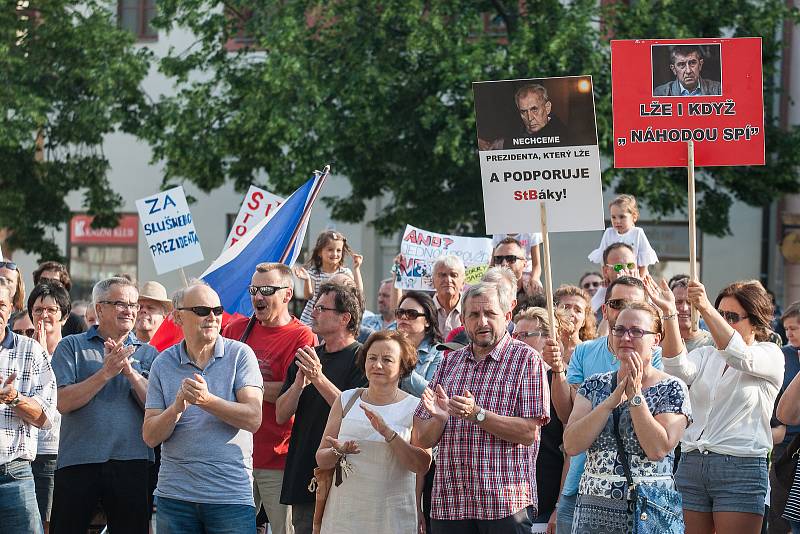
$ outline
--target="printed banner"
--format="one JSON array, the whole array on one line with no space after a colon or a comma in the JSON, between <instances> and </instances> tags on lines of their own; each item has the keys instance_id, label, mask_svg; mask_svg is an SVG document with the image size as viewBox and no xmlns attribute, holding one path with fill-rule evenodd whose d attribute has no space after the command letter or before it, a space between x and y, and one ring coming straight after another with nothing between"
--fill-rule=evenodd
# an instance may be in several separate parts
<instances>
[{"instance_id":1,"label":"printed banner","mask_svg":"<svg viewBox=\"0 0 800 534\"><path fill-rule=\"evenodd\" d=\"M196 233L191 214L182 186L174 188L136 201L137 207L149 248L153 258L156 270L159 275L203 260L203 253Z\"/></svg>"},{"instance_id":2,"label":"printed banner","mask_svg":"<svg viewBox=\"0 0 800 534\"><path fill-rule=\"evenodd\" d=\"M396 273L395 287L403 289L428 290L433 292L433 265L441 256L452 255L460 257L467 268L467 279L473 281L480 277L490 260L493 248L491 239L449 235L433 233L407 224L402 240L400 253L405 257L405 265L399 267Z\"/></svg>"},{"instance_id":3,"label":"printed banner","mask_svg":"<svg viewBox=\"0 0 800 534\"><path fill-rule=\"evenodd\" d=\"M242 205L236 219L226 240L223 251L234 244L261 221L269 217L284 200L284 199L265 190L251 185L245 197Z\"/></svg>"},{"instance_id":4,"label":"printed banner","mask_svg":"<svg viewBox=\"0 0 800 534\"><path fill-rule=\"evenodd\" d=\"M591 76L572 76L566 77L480 82L473 83L487 234L540 232L540 203L545 201L549 232L604 230L600 164Z\"/></svg>"},{"instance_id":5,"label":"printed banner","mask_svg":"<svg viewBox=\"0 0 800 534\"><path fill-rule=\"evenodd\" d=\"M617 40L611 42L614 146L614 167L622 168L675 167L688 165L687 141L695 141L695 166L763 165L765 161L764 110L763 98L761 38L715 39Z\"/></svg>"}]
</instances>

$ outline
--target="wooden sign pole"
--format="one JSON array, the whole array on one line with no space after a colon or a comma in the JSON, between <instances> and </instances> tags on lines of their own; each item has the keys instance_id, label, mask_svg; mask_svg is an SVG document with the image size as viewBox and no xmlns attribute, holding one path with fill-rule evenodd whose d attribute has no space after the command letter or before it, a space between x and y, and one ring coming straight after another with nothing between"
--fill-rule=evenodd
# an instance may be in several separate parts
<instances>
[{"instance_id":1,"label":"wooden sign pole","mask_svg":"<svg viewBox=\"0 0 800 534\"><path fill-rule=\"evenodd\" d=\"M688 140L688 213L689 229L690 281L698 281L697 268L696 234L695 193L695 166L694 145L693 140ZM695 306L691 306L691 332L697 332L699 328L699 313Z\"/></svg>"},{"instance_id":2,"label":"wooden sign pole","mask_svg":"<svg viewBox=\"0 0 800 534\"><path fill-rule=\"evenodd\" d=\"M542 261L545 280L545 290L548 318L550 326L550 331L552 339L557 339L557 334L558 330L555 318L553 295L552 273L551 272L549 239L547 225L547 212L545 203L541 201L540 206L541 229L543 244L543 250Z\"/></svg>"}]
</instances>

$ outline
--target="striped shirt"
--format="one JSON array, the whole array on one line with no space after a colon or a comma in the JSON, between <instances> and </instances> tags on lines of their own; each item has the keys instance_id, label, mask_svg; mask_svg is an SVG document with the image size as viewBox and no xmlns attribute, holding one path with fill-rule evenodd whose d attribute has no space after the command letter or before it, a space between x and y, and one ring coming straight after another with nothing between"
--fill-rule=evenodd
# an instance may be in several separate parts
<instances>
[{"instance_id":1,"label":"striped shirt","mask_svg":"<svg viewBox=\"0 0 800 534\"><path fill-rule=\"evenodd\" d=\"M29 397L41 406L46 418L43 428L50 428L57 415L56 408L56 382L54 374L44 349L30 338L16 335L7 327L4 333L4 338L0 343L0 374L4 380L15 372L17 376L13 383L20 396ZM34 460L37 450L38 429L18 416L12 408L5 404L0 404L0 465L15 460Z\"/></svg>"},{"instance_id":2,"label":"striped shirt","mask_svg":"<svg viewBox=\"0 0 800 534\"><path fill-rule=\"evenodd\" d=\"M486 431L475 423L450 416L440 439L433 490L431 517L438 520L463 520L468 519L493 520L505 518L531 505L536 505L535 466L539 443L537 438L531 446L508 442ZM463 395L465 388L473 394L477 405L493 413L504 416L537 419L541 425L548 424L550 402L544 363L537 352L524 343L514 340L506 333L489 354L481 361L475 360L471 345L450 353L443 360L429 384L432 389L439 383L448 396ZM431 419L421 401L414 415L422 419Z\"/></svg>"},{"instance_id":3,"label":"striped shirt","mask_svg":"<svg viewBox=\"0 0 800 534\"><path fill-rule=\"evenodd\" d=\"M305 324L310 326L312 323L311 312L319 296L319 292L321 285L328 281L332 277L337 274L346 274L353 279L353 273L349 268L343 267L332 273L325 272L315 268L308 269L308 273L313 287L313 295L307 302L301 315L300 321Z\"/></svg>"}]
</instances>

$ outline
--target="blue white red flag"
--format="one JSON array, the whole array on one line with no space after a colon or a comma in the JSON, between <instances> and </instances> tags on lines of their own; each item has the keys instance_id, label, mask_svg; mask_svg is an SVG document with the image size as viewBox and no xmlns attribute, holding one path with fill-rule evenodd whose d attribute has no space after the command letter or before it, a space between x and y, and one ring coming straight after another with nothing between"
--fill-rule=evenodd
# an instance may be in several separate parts
<instances>
[{"instance_id":1,"label":"blue white red flag","mask_svg":"<svg viewBox=\"0 0 800 534\"><path fill-rule=\"evenodd\" d=\"M279 262L291 266L301 251L311 209L329 173L328 166L323 172L318 173L297 190L267 218L263 220L232 246L224 251L206 270L200 277L218 293L224 309L231 314L238 313L249 316L252 312L252 304L247 290L256 265L263 262Z\"/></svg>"}]
</instances>

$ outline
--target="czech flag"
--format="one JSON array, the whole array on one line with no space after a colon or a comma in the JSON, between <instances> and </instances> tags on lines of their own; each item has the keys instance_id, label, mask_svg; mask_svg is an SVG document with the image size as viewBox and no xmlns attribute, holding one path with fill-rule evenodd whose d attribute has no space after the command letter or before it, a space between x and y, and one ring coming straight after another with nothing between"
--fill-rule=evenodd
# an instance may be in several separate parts
<instances>
[{"instance_id":1,"label":"czech flag","mask_svg":"<svg viewBox=\"0 0 800 534\"><path fill-rule=\"evenodd\" d=\"M253 311L248 288L253 273L257 264L264 262L279 262L292 266L300 253L312 207L329 173L329 165L322 172L318 172L294 193L272 213L219 256L200 277L219 294L221 303L227 312L223 318L223 324L231 318L229 314L251 315ZM167 317L149 344L161 351L184 339L180 329Z\"/></svg>"}]
</instances>

